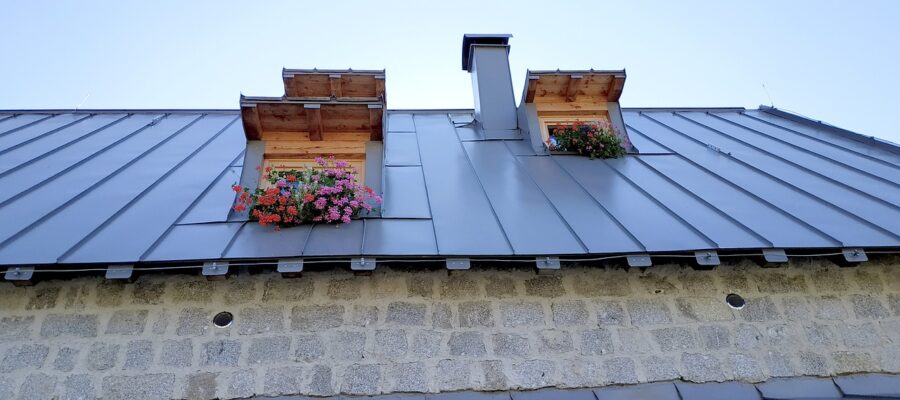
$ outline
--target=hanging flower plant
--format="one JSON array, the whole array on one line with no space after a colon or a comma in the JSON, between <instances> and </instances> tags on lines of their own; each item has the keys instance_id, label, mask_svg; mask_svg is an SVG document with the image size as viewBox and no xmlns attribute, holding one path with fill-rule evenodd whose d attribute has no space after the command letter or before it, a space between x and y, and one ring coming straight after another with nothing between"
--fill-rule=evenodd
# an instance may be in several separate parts
<instances>
[{"instance_id":1,"label":"hanging flower plant","mask_svg":"<svg viewBox=\"0 0 900 400\"><path fill-rule=\"evenodd\" d=\"M573 152L592 158L619 158L626 153L625 147L628 147L627 138L623 139L610 125L608 121L603 120L595 122L587 123L576 121L570 125L559 125L550 127L550 137L546 142L549 150L559 152Z\"/></svg>"},{"instance_id":2,"label":"hanging flower plant","mask_svg":"<svg viewBox=\"0 0 900 400\"><path fill-rule=\"evenodd\" d=\"M326 159L318 156L315 160L318 168L308 167L302 169L274 170L270 167L265 168L262 178L269 183L271 187L251 189L237 184L232 188L239 195L233 207L235 212L250 210L250 218L256 220L262 225L273 224L278 227L287 227L307 223L349 223L360 214L362 210L370 211L382 202L381 197L375 194L372 189L356 182L358 171L345 161L337 160L333 156Z\"/></svg>"}]
</instances>

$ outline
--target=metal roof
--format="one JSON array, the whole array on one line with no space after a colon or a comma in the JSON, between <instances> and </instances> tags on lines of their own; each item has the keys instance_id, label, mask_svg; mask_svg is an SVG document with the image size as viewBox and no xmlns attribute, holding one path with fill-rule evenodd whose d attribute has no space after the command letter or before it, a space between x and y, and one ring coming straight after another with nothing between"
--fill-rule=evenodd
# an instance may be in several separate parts
<instances>
[{"instance_id":1,"label":"metal roof","mask_svg":"<svg viewBox=\"0 0 900 400\"><path fill-rule=\"evenodd\" d=\"M831 400L854 399L900 399L900 376L884 374L861 374L829 378L801 377L775 379L761 383L725 382L711 383L663 382L594 388L562 389L551 388L529 391L512 391L478 392L470 391L427 394L415 393L399 393L375 396L331 397L325 399L365 398L375 400L594 400L771 400ZM281 396L277 400L307 400L312 398L304 396Z\"/></svg>"},{"instance_id":2,"label":"metal roof","mask_svg":"<svg viewBox=\"0 0 900 400\"><path fill-rule=\"evenodd\" d=\"M893 145L769 108L753 109L624 109L629 137L641 153L614 160L590 160L584 157L534 154L526 135L511 133L497 136L472 126L471 110L388 110L385 128L383 178L384 209L381 216L358 220L343 226L305 226L277 231L228 216L234 194L229 187L240 179L246 145L237 110L0 111L0 265L93 264L312 256L559 256L687 252L698 250L900 248L900 150Z\"/></svg>"}]
</instances>

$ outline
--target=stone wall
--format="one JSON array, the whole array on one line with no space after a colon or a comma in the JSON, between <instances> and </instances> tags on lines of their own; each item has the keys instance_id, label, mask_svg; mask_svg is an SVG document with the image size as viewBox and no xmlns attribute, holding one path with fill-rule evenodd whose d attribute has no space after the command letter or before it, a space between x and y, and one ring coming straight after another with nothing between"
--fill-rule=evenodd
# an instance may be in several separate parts
<instances>
[{"instance_id":1,"label":"stone wall","mask_svg":"<svg viewBox=\"0 0 900 400\"><path fill-rule=\"evenodd\" d=\"M830 375L855 372L900 371L900 260L891 257L853 268L840 268L821 259L766 270L746 261L703 272L676 265L657 266L645 271L596 267L566 267L556 275L536 275L531 270L483 269L448 275L446 270L418 272L380 267L373 276L356 276L344 271L308 272L300 279L284 279L273 273L234 276L223 282L185 275L145 275L132 284L108 282L96 277L43 281L29 288L0 285L0 398L102 397L106 399L135 398L236 398L254 395L408 392L592 386L678 379L694 381L746 380L759 381L775 376ZM737 312L723 303L724 295L734 292L747 298L747 307ZM226 328L213 327L212 316L221 310L235 313L234 324Z\"/></svg>"}]
</instances>

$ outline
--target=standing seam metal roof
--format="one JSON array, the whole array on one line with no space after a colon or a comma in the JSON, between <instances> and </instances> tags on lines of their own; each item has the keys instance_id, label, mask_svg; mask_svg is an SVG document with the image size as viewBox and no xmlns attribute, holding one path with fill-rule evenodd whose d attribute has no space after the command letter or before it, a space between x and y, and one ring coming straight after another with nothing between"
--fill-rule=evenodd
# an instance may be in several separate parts
<instances>
[{"instance_id":1,"label":"standing seam metal roof","mask_svg":"<svg viewBox=\"0 0 900 400\"><path fill-rule=\"evenodd\" d=\"M388 110L382 172L385 203L380 217L365 218L343 226L304 226L277 231L246 221L228 219L234 195L229 187L240 179L246 145L237 110L191 110L0 111L0 251L0 265L30 265L274 258L300 256L518 256L688 252L693 250L881 248L900 248L900 147L764 107L758 110L730 109L623 109L629 136L641 153L614 160L590 160L584 157L534 154L526 136L509 133L495 138L472 126L470 110Z\"/></svg>"}]
</instances>

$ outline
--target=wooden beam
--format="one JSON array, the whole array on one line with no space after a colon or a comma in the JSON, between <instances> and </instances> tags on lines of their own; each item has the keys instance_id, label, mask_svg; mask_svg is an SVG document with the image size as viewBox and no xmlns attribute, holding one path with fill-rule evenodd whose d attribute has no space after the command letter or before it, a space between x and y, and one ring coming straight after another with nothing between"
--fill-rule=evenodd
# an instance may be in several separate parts
<instances>
[{"instance_id":1,"label":"wooden beam","mask_svg":"<svg viewBox=\"0 0 900 400\"><path fill-rule=\"evenodd\" d=\"M607 100L614 102L618 101L622 93L624 86L625 78L617 76L611 79L607 93Z\"/></svg>"},{"instance_id":2,"label":"wooden beam","mask_svg":"<svg viewBox=\"0 0 900 400\"><path fill-rule=\"evenodd\" d=\"M369 123L371 131L370 136L370 140L375 141L381 141L383 138L383 125L382 121L383 117L383 109L381 106L371 105L369 107Z\"/></svg>"},{"instance_id":3,"label":"wooden beam","mask_svg":"<svg viewBox=\"0 0 900 400\"><path fill-rule=\"evenodd\" d=\"M248 140L259 140L261 136L262 130L260 119L257 107L254 103L250 105L241 106L242 123L244 128L245 136Z\"/></svg>"},{"instance_id":4,"label":"wooden beam","mask_svg":"<svg viewBox=\"0 0 900 400\"><path fill-rule=\"evenodd\" d=\"M385 82L385 76L381 75L375 77L375 96L381 98L382 103L386 103Z\"/></svg>"},{"instance_id":5,"label":"wooden beam","mask_svg":"<svg viewBox=\"0 0 900 400\"><path fill-rule=\"evenodd\" d=\"M572 102L576 100L577 94L576 85L581 82L582 76L580 75L571 75L568 81L565 94L566 102Z\"/></svg>"},{"instance_id":6,"label":"wooden beam","mask_svg":"<svg viewBox=\"0 0 900 400\"><path fill-rule=\"evenodd\" d=\"M338 98L343 97L342 89L341 76L340 74L330 74L329 77L331 93L331 97Z\"/></svg>"},{"instance_id":7,"label":"wooden beam","mask_svg":"<svg viewBox=\"0 0 900 400\"><path fill-rule=\"evenodd\" d=\"M528 77L528 81L525 100L526 103L532 103L534 100L537 88L540 81L540 77L535 76Z\"/></svg>"},{"instance_id":8,"label":"wooden beam","mask_svg":"<svg viewBox=\"0 0 900 400\"><path fill-rule=\"evenodd\" d=\"M318 141L322 140L323 125L320 106L319 104L305 104L304 107L307 119L310 140L314 141Z\"/></svg>"}]
</instances>

